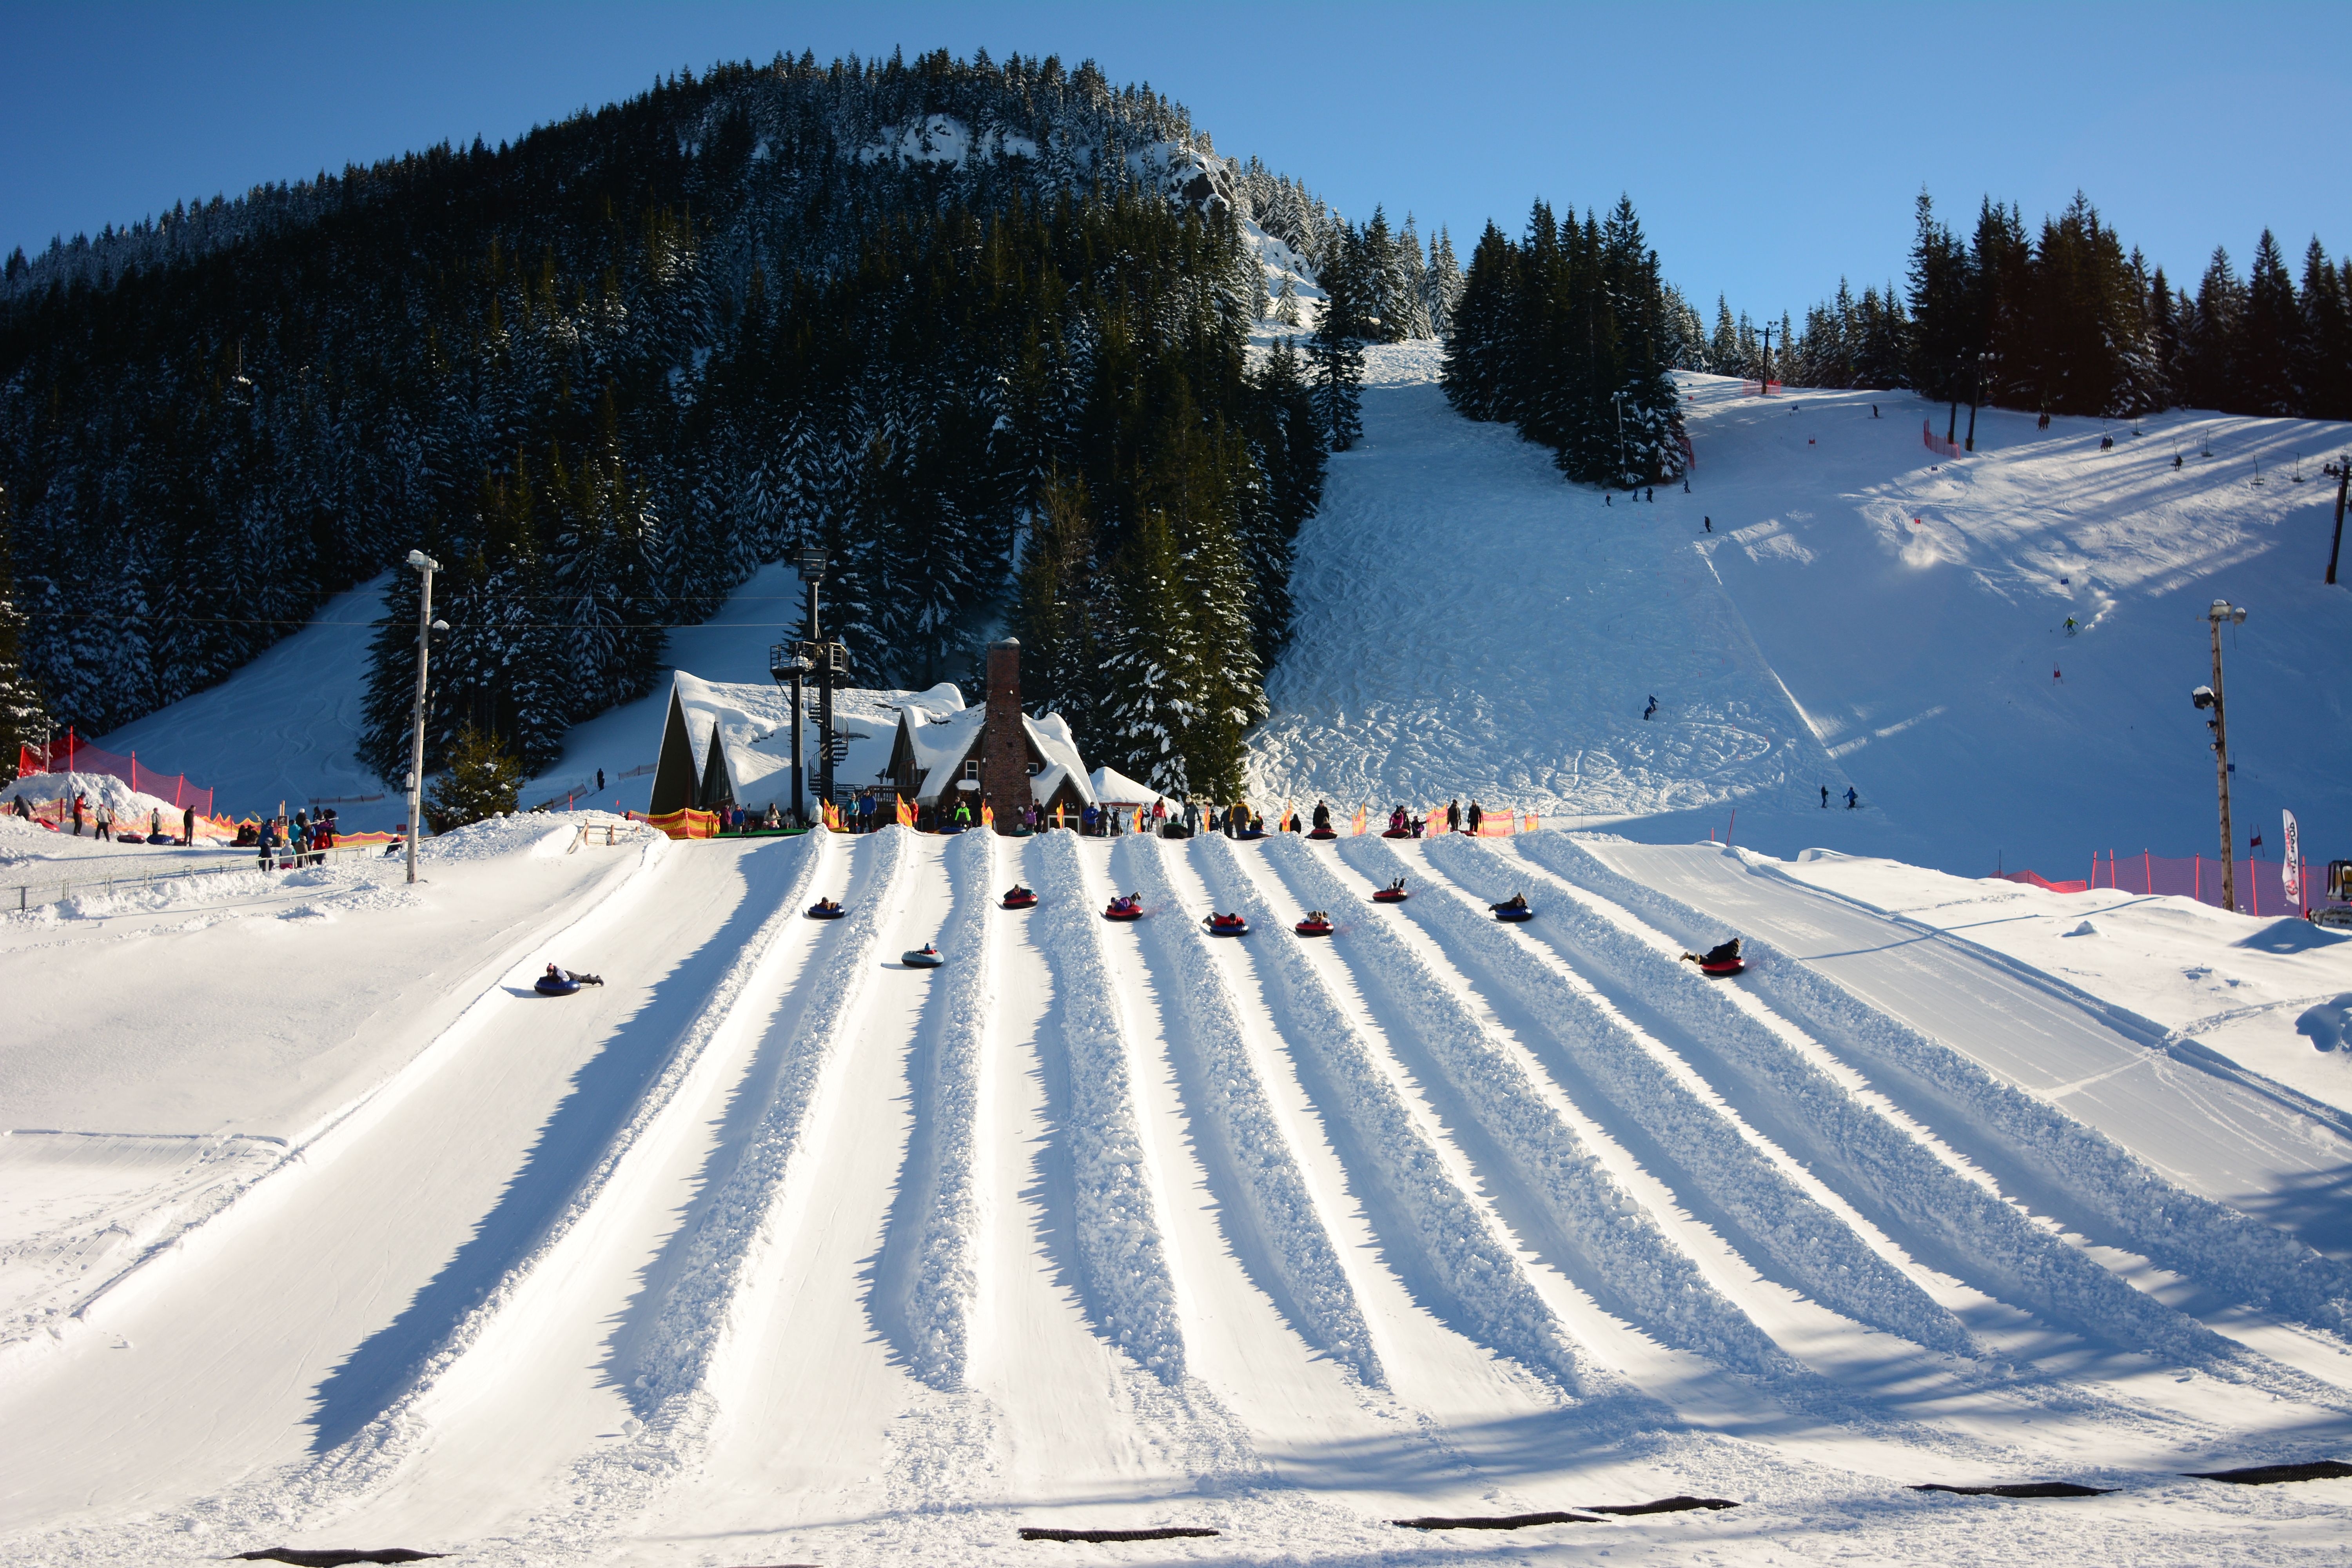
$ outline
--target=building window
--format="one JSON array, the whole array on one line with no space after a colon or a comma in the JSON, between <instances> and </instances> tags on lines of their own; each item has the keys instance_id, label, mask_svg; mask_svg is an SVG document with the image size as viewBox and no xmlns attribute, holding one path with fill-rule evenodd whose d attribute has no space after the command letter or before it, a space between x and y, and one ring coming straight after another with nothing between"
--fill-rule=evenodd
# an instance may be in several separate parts
<instances>
[{"instance_id":1,"label":"building window","mask_svg":"<svg viewBox=\"0 0 2352 1568\"><path fill-rule=\"evenodd\" d=\"M963 763L962 777L976 780L980 777L980 763L976 760L968 760Z\"/></svg>"},{"instance_id":2,"label":"building window","mask_svg":"<svg viewBox=\"0 0 2352 1568\"><path fill-rule=\"evenodd\" d=\"M1026 765L1026 772L1028 775L1033 777L1038 774L1042 770L1042 764L1032 760Z\"/></svg>"}]
</instances>

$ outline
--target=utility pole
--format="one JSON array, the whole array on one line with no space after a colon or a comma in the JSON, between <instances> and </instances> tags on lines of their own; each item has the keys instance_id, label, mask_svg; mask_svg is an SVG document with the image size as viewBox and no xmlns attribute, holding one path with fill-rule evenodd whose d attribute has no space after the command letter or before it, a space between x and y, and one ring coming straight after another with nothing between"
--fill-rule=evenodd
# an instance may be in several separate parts
<instances>
[{"instance_id":1,"label":"utility pole","mask_svg":"<svg viewBox=\"0 0 2352 1568\"><path fill-rule=\"evenodd\" d=\"M431 615L433 576L441 564L419 550L411 550L405 563L421 574L421 585L417 643L416 679L413 704L411 764L407 776L406 882L413 884L417 880L417 842L419 831L429 643L434 626Z\"/></svg>"},{"instance_id":2,"label":"utility pole","mask_svg":"<svg viewBox=\"0 0 2352 1568\"><path fill-rule=\"evenodd\" d=\"M2339 484L2336 505L2335 529L2330 558L2325 580L2330 585L2337 583L2337 567L2347 509L2347 485L2352 485L2352 452L2339 457L2337 465Z\"/></svg>"},{"instance_id":3,"label":"utility pole","mask_svg":"<svg viewBox=\"0 0 2352 1568\"><path fill-rule=\"evenodd\" d=\"M1948 420L1947 443L1954 443L1958 436L1957 410L1958 403L1958 379L1960 369L1965 361L1964 357L1956 360L1954 378L1951 388L1950 412Z\"/></svg>"},{"instance_id":4,"label":"utility pole","mask_svg":"<svg viewBox=\"0 0 2352 1568\"><path fill-rule=\"evenodd\" d=\"M2216 756L2224 907L2235 911L2233 832L2231 816L2224 700L2222 657L2220 632L2223 624L2242 625L2248 612L2221 599L2215 599L2207 613L2211 635L2212 685L2194 689L2191 701L2199 710L2210 709L2213 716L2207 721L2215 737L2212 747Z\"/></svg>"}]
</instances>

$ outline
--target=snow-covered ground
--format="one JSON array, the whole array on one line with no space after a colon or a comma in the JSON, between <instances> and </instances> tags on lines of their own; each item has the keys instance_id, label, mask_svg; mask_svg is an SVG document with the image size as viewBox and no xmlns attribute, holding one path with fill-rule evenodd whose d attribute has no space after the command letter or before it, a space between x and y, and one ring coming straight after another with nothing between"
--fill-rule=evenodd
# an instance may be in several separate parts
<instances>
[{"instance_id":1,"label":"snow-covered ground","mask_svg":"<svg viewBox=\"0 0 2352 1568\"><path fill-rule=\"evenodd\" d=\"M0 918L11 1029L0 1044L0 1552L35 1564L192 1561L271 1547L404 1547L517 1564L1003 1562L1076 1552L1126 1563L2341 1561L2352 1531L2352 1479L2235 1487L2185 1472L2352 1456L2352 937L2105 889L2071 896L1970 877L1991 854L2067 871L2085 833L2200 846L2210 777L2183 691L2202 675L2198 606L2218 591L2252 605L2230 680L2251 816L2292 804L2321 857L2344 835L2343 739L2262 689L2294 676L2306 710L2341 702L2341 607L2297 586L2308 509L2220 472L1987 417L1989 457L1926 469L1912 404L1804 397L1767 405L1695 381L1695 491L1604 507L1507 432L1446 412L1426 349L1376 350L1363 447L1340 458L1301 563L1301 623L1254 761L1263 795L1426 805L1457 794L1612 831L1416 843L814 836L672 844L602 813L517 816L428 843L419 887L379 856L266 874L225 850L95 846L23 826L0 832L11 876L204 868ZM267 803L353 789L330 612L249 673L145 722L142 754ZM793 584L772 570L677 658L706 678L756 682ZM652 760L661 696L581 727L539 793ZM1629 1506L1685 1494L1738 1506L1428 1533L1392 1521ZM1213 1528L1215 1539L1026 1545L1020 1529ZM1753 966L1727 984L1679 958L1737 931ZM2104 1495L2014 1500L1909 1489L2055 1481ZM2011 667L2063 647L2066 685L2026 693ZM549 961L606 981L561 1000L530 989ZM1853 781L1870 809L1822 812L1816 789ZM1097 917L1115 889L1143 895L1140 923ZM1538 914L1508 928L1485 907L1516 890ZM1247 914L1247 938L1210 938L1211 909ZM1307 910L1333 913L1329 939L1291 934Z\"/></svg>"}]
</instances>

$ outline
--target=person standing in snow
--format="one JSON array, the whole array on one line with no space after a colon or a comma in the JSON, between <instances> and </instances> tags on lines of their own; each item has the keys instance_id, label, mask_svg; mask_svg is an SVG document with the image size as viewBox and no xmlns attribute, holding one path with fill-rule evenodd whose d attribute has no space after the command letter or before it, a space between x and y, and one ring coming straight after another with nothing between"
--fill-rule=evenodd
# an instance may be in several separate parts
<instances>
[{"instance_id":1,"label":"person standing in snow","mask_svg":"<svg viewBox=\"0 0 2352 1568\"><path fill-rule=\"evenodd\" d=\"M1450 800L1445 814L1445 817L1448 832L1459 832L1462 822L1462 814L1457 796Z\"/></svg>"},{"instance_id":2,"label":"person standing in snow","mask_svg":"<svg viewBox=\"0 0 2352 1568\"><path fill-rule=\"evenodd\" d=\"M1703 520L1703 531L1711 534L1711 516L1705 516Z\"/></svg>"},{"instance_id":3,"label":"person standing in snow","mask_svg":"<svg viewBox=\"0 0 2352 1568\"><path fill-rule=\"evenodd\" d=\"M195 814L192 805L184 808L182 842L184 846L193 847L194 840Z\"/></svg>"},{"instance_id":4,"label":"person standing in snow","mask_svg":"<svg viewBox=\"0 0 2352 1568\"><path fill-rule=\"evenodd\" d=\"M1658 700L1653 693L1648 699L1648 703L1642 716L1645 721L1652 720L1657 709Z\"/></svg>"},{"instance_id":5,"label":"person standing in snow","mask_svg":"<svg viewBox=\"0 0 2352 1568\"><path fill-rule=\"evenodd\" d=\"M1854 788L1851 785L1846 793L1846 807L1850 810L1858 808L1858 796Z\"/></svg>"},{"instance_id":6,"label":"person standing in snow","mask_svg":"<svg viewBox=\"0 0 2352 1568\"><path fill-rule=\"evenodd\" d=\"M1479 803L1475 798L1470 802L1466 814L1466 830L1472 836L1479 836L1485 814Z\"/></svg>"},{"instance_id":7,"label":"person standing in snow","mask_svg":"<svg viewBox=\"0 0 2352 1568\"><path fill-rule=\"evenodd\" d=\"M110 802L101 801L97 812L95 837L111 842L115 840L116 812Z\"/></svg>"},{"instance_id":8,"label":"person standing in snow","mask_svg":"<svg viewBox=\"0 0 2352 1568\"><path fill-rule=\"evenodd\" d=\"M73 798L71 812L74 835L78 837L82 835L86 796L78 791Z\"/></svg>"},{"instance_id":9,"label":"person standing in snow","mask_svg":"<svg viewBox=\"0 0 2352 1568\"><path fill-rule=\"evenodd\" d=\"M1826 809L1829 803L1829 792L1825 784L1820 787L1821 800L1821 809Z\"/></svg>"},{"instance_id":10,"label":"person standing in snow","mask_svg":"<svg viewBox=\"0 0 2352 1568\"><path fill-rule=\"evenodd\" d=\"M605 787L605 776L604 772L600 767L596 772L596 791L601 795Z\"/></svg>"},{"instance_id":11,"label":"person standing in snow","mask_svg":"<svg viewBox=\"0 0 2352 1568\"><path fill-rule=\"evenodd\" d=\"M1644 498L1645 503L1654 504L1654 486L1645 486L1644 490Z\"/></svg>"}]
</instances>

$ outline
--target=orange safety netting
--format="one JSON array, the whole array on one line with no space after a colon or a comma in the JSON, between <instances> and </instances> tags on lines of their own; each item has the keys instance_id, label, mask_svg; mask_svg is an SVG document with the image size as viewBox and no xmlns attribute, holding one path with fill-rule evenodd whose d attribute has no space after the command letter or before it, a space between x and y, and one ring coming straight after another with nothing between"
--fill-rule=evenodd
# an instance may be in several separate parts
<instances>
[{"instance_id":1,"label":"orange safety netting","mask_svg":"<svg viewBox=\"0 0 2352 1568\"><path fill-rule=\"evenodd\" d=\"M136 790L171 802L177 808L195 807L199 813L209 816L213 809L213 790L194 785L183 774L168 774L140 765L135 752L125 756L84 743L71 731L44 746L20 745L18 775L83 773L118 777Z\"/></svg>"},{"instance_id":2,"label":"orange safety netting","mask_svg":"<svg viewBox=\"0 0 2352 1568\"><path fill-rule=\"evenodd\" d=\"M1923 418L1923 441L1928 451L1948 458L1955 458L1962 456L1962 449L1957 442L1934 436L1929 422Z\"/></svg>"},{"instance_id":3,"label":"orange safety netting","mask_svg":"<svg viewBox=\"0 0 2352 1568\"><path fill-rule=\"evenodd\" d=\"M629 819L643 822L674 839L712 838L718 835L718 816L716 812L703 811L688 807L666 814L638 817L631 814Z\"/></svg>"}]
</instances>

